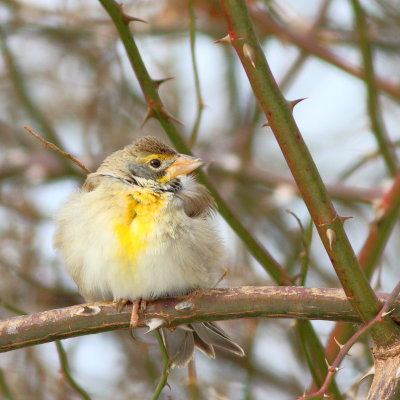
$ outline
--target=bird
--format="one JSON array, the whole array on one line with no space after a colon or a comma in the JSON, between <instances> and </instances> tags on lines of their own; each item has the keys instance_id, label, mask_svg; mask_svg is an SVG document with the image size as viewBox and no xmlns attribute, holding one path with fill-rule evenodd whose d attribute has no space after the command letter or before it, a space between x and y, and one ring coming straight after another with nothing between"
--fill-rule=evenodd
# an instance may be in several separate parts
<instances>
[{"instance_id":1,"label":"bird","mask_svg":"<svg viewBox=\"0 0 400 400\"><path fill-rule=\"evenodd\" d=\"M131 300L134 304L130 325L136 326L140 302L162 297L180 295L215 286L217 271L225 262L225 248L212 222L212 217L216 209L213 198L205 186L197 182L194 171L205 163L201 159L179 153L171 147L153 136L144 136L108 156L94 173L89 173L80 190L70 196L55 215L55 226L54 245L60 252L68 271L76 283L80 293L87 302L107 300L117 301L120 306ZM183 367L193 358L195 347L210 357L215 359L215 347L219 347L239 356L244 356L244 350L213 322L183 324L173 332L164 335L172 366Z\"/></svg>"}]
</instances>

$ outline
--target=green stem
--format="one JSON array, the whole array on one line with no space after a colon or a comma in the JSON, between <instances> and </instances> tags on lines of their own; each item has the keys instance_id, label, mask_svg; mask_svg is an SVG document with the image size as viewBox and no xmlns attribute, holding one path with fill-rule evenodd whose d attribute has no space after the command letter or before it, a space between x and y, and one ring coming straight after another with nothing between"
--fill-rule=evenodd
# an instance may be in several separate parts
<instances>
[{"instance_id":1,"label":"green stem","mask_svg":"<svg viewBox=\"0 0 400 400\"><path fill-rule=\"evenodd\" d=\"M57 351L61 365L61 368L64 375L69 384L80 396L83 400L89 400L91 399L87 392L82 388L80 386L71 375L67 355L61 341L57 341L55 342L57 350Z\"/></svg>"},{"instance_id":2,"label":"green stem","mask_svg":"<svg viewBox=\"0 0 400 400\"><path fill-rule=\"evenodd\" d=\"M33 99L32 99L25 81L24 74L17 63L13 54L7 44L7 37L3 30L0 26L0 45L8 71L16 92L20 99L22 105L25 109L28 115L39 125L40 129L44 134L45 138L54 143L59 147L62 147L58 138L57 134L51 125ZM68 172L70 172L75 175L78 173L76 171L72 166L70 162L64 157L60 157L59 159Z\"/></svg>"},{"instance_id":3,"label":"green stem","mask_svg":"<svg viewBox=\"0 0 400 400\"><path fill-rule=\"evenodd\" d=\"M151 399L154 400L158 400L163 388L164 388L167 383L168 375L169 377L170 366L170 362L167 350L164 343L162 336L159 330L156 330L155 333L160 349L163 361L163 367L161 375L158 383Z\"/></svg>"},{"instance_id":4,"label":"green stem","mask_svg":"<svg viewBox=\"0 0 400 400\"><path fill-rule=\"evenodd\" d=\"M255 1L250 3L252 15L257 23L257 27L265 34L272 35L279 37L285 37L285 39L303 51L318 58L323 61L361 79L365 78L364 71L357 66L353 66L331 51L328 46L321 45L319 41L310 36L309 32L303 33L295 29L297 24L293 24L293 29L288 22L271 16L261 7ZM400 97L399 85L380 78L376 78L375 83L378 88L390 96L396 101L399 101Z\"/></svg>"},{"instance_id":5,"label":"green stem","mask_svg":"<svg viewBox=\"0 0 400 400\"><path fill-rule=\"evenodd\" d=\"M318 387L321 386L324 379L328 372L328 368L325 359L324 348L314 330L310 321L298 320L300 321L296 321L296 329L306 360L309 369L315 383ZM329 386L330 393L334 395L334 400L340 400L342 397L335 381L333 379Z\"/></svg>"},{"instance_id":6,"label":"green stem","mask_svg":"<svg viewBox=\"0 0 400 400\"><path fill-rule=\"evenodd\" d=\"M198 71L196 54L195 49L195 36L196 32L195 17L195 11L194 6L195 0L190 0L189 5L189 26L190 40L191 58L194 77L196 97L197 101L197 112L195 122L190 136L190 140L189 144L191 148L194 145L196 141L201 120L201 118L204 107L201 91L199 75Z\"/></svg>"},{"instance_id":7,"label":"green stem","mask_svg":"<svg viewBox=\"0 0 400 400\"><path fill-rule=\"evenodd\" d=\"M189 363L187 367L188 371L188 393L190 400L199 400L200 398L200 389L196 371L194 359L192 359Z\"/></svg>"},{"instance_id":8,"label":"green stem","mask_svg":"<svg viewBox=\"0 0 400 400\"><path fill-rule=\"evenodd\" d=\"M69 366L67 356L61 342L57 340L55 342L60 361L62 370L68 382L73 389L81 396L83 400L91 400L90 396L85 392L73 378L69 371ZM27 315L27 313L20 309L0 299L0 305L10 311L15 313L19 315ZM0 379L4 378L0 375Z\"/></svg>"},{"instance_id":9,"label":"green stem","mask_svg":"<svg viewBox=\"0 0 400 400\"><path fill-rule=\"evenodd\" d=\"M126 51L127 55L141 87L147 103L149 115L154 116L159 122L171 141L179 152L187 154L191 154L190 150L173 124L171 118L165 110L153 81L150 77L141 57L135 42L129 29L121 13L121 10L114 0L98 0L110 16L119 34ZM286 271L250 233L233 213L230 208L202 172L198 174L201 182L206 185L214 197L220 213L231 227L247 246L250 252L254 257L272 277L279 285L290 285L292 283Z\"/></svg>"},{"instance_id":10,"label":"green stem","mask_svg":"<svg viewBox=\"0 0 400 400\"><path fill-rule=\"evenodd\" d=\"M6 309L18 315L27 315L27 313L15 306L6 302L0 298L0 306L1 306Z\"/></svg>"},{"instance_id":11,"label":"green stem","mask_svg":"<svg viewBox=\"0 0 400 400\"><path fill-rule=\"evenodd\" d=\"M2 369L0 369L0 395L1 393L4 397L2 398L5 400L14 400L15 398L5 378L5 377L4 373Z\"/></svg>"},{"instance_id":12,"label":"green stem","mask_svg":"<svg viewBox=\"0 0 400 400\"><path fill-rule=\"evenodd\" d=\"M398 173L394 182L390 190L382 196L378 204L375 220L370 224L370 228L368 236L359 254L359 261L369 279L371 278L376 266L381 258L387 242L399 217L400 209L400 173Z\"/></svg>"},{"instance_id":13,"label":"green stem","mask_svg":"<svg viewBox=\"0 0 400 400\"><path fill-rule=\"evenodd\" d=\"M389 171L392 176L396 174L398 162L397 158L389 139L383 121L379 102L378 91L376 86L373 61L373 54L370 42L368 38L367 25L365 18L365 14L359 0L350 0L352 5L355 18L356 29L358 33L359 46L361 51L364 70L364 80L367 91L367 107L372 129L378 144L379 149Z\"/></svg>"},{"instance_id":14,"label":"green stem","mask_svg":"<svg viewBox=\"0 0 400 400\"><path fill-rule=\"evenodd\" d=\"M300 286L305 286L305 283L309 267L310 255L310 249L312 238L312 227L313 229L312 218L308 224L307 229L304 229L303 225L299 217L292 211L288 210L288 213L292 215L296 220L299 226L301 232L302 238L302 242L303 254L301 258L301 267L299 283Z\"/></svg>"},{"instance_id":15,"label":"green stem","mask_svg":"<svg viewBox=\"0 0 400 400\"><path fill-rule=\"evenodd\" d=\"M317 386L321 385L328 371L328 369L325 361L326 357L325 350L318 337L313 326L310 321L301 320L297 321L295 326L298 337L306 359L307 365L314 382ZM312 219L305 230L302 223L296 214L291 211L288 211L296 220L300 228L302 235L302 242L304 254L301 267L300 280L300 284L304 287L309 264L309 256L312 237ZM331 393L334 394L336 400L342 399L340 392L334 379L333 379L329 387Z\"/></svg>"},{"instance_id":16,"label":"green stem","mask_svg":"<svg viewBox=\"0 0 400 400\"><path fill-rule=\"evenodd\" d=\"M377 297L361 269L350 243L344 230L342 221L336 212L309 151L292 116L292 105L287 102L282 95L276 83L257 39L244 0L222 0L232 45L235 49L242 63L254 92L266 116L314 222L316 226L321 239L349 300L364 322L368 322L379 312L380 306ZM387 317L381 324L374 325L371 332L376 342L382 345L394 343L399 337L399 328Z\"/></svg>"},{"instance_id":17,"label":"green stem","mask_svg":"<svg viewBox=\"0 0 400 400\"><path fill-rule=\"evenodd\" d=\"M368 153L364 155L358 160L356 161L340 174L339 179L339 181L343 181L347 179L359 169L369 162L375 159L380 156L380 152L378 149L377 151L373 151ZM391 142L391 147L395 148L400 146L400 142L399 140L395 140Z\"/></svg>"},{"instance_id":18,"label":"green stem","mask_svg":"<svg viewBox=\"0 0 400 400\"><path fill-rule=\"evenodd\" d=\"M378 209L379 217L374 220L370 225L369 233L359 253L358 258L360 264L365 272L368 279L371 279L373 273L381 258L388 240L398 218L400 210L400 173L398 173L394 182L390 190L381 197L380 202L380 209ZM354 332L354 328L339 321L334 327L331 332L326 348L329 360L333 359L339 351L336 341L337 340L341 343L347 342Z\"/></svg>"}]
</instances>

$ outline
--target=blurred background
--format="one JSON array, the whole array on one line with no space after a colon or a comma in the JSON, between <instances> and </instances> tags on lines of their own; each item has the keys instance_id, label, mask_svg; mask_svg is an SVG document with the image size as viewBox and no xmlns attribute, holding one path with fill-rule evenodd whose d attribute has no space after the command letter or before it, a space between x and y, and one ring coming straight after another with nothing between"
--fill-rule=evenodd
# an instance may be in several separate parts
<instances>
[{"instance_id":1,"label":"blurred background","mask_svg":"<svg viewBox=\"0 0 400 400\"><path fill-rule=\"evenodd\" d=\"M74 155L93 171L104 157L143 135L154 135L169 141L158 122L152 119L140 127L147 107L110 18L96 0L30 0L25 1L1 0L0 5L0 281L1 319L13 316L17 310L30 313L83 302L52 245L54 212L84 180L84 174L75 165L48 149L22 129L28 123L37 133ZM286 211L291 210L307 229L311 221L269 127L260 127L265 121L234 51L229 45L213 42L227 34L219 0L168 0L155 2L134 0L124 2L124 12L147 21L130 25L147 68L154 79L176 77L160 85L160 95L168 110L184 124L177 126L195 154L210 162L205 171L248 229L293 276L299 273L304 252L302 232L296 219ZM293 110L296 120L340 214L354 216L345 226L355 251L359 251L367 236L369 224L374 218L376 201L390 185L392 177L378 153L368 113L365 81L359 78L362 62L351 1L345 0L248 1L249 9L270 66L287 99L307 98ZM293 321L276 319L250 320L220 323L244 347L249 357L236 360L221 351L213 361L199 353L190 371L173 369L162 399L290 399L301 394L312 383ZM138 340L134 342L125 330L64 340L71 374L93 399L150 399L162 364L155 338L137 333ZM394 152L400 140L400 52L400 4L390 0L363 0L368 37L373 49L381 118ZM78 399L82 397L65 381L55 343L4 353L0 359L0 391L6 399ZM214 219L223 235L229 255L229 273L219 286L275 285L220 216ZM337 378L339 389L350 398L364 398L365 388L358 388L358 397L350 397L349 387L369 368L368 344L365 340L355 345ZM391 291L399 275L399 230L397 225L371 282L379 291ZM317 235L313 235L306 286L340 287L338 281ZM323 344L327 341L333 322L312 322ZM200 97L205 105L197 122ZM197 372L197 391L190 385ZM199 85L196 89L194 67L198 70Z\"/></svg>"}]
</instances>

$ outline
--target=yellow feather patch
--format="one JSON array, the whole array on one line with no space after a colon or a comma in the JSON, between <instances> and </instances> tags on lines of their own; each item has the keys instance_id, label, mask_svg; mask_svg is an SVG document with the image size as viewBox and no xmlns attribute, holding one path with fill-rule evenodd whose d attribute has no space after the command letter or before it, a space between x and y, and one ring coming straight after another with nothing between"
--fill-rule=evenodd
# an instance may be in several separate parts
<instances>
[{"instance_id":1,"label":"yellow feather patch","mask_svg":"<svg viewBox=\"0 0 400 400\"><path fill-rule=\"evenodd\" d=\"M151 191L144 189L145 190L130 193L129 195L125 195L125 212L113 225L113 229L116 234L119 244L119 248L117 252L117 256L127 266L132 267L139 253L147 247L149 237L153 232L155 228L155 216L165 204L165 200L162 196Z\"/></svg>"},{"instance_id":2,"label":"yellow feather patch","mask_svg":"<svg viewBox=\"0 0 400 400\"><path fill-rule=\"evenodd\" d=\"M158 159L163 160L168 159L172 159L176 156L172 155L166 154L158 154L154 153L141 158L142 163L146 163L153 159Z\"/></svg>"}]
</instances>

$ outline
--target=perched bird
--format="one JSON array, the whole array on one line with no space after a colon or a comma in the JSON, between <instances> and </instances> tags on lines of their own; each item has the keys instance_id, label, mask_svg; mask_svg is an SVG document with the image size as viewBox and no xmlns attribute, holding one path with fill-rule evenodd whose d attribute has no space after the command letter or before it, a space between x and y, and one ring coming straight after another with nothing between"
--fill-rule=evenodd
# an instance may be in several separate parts
<instances>
[{"instance_id":1,"label":"perched bird","mask_svg":"<svg viewBox=\"0 0 400 400\"><path fill-rule=\"evenodd\" d=\"M172 295L185 294L195 289L211 287L218 281L214 273L224 264L224 247L210 220L214 205L213 199L205 187L197 182L191 173L203 164L200 159L180 154L154 137L149 136L138 139L123 149L115 152L106 158L95 173L89 174L80 191L69 198L56 215L55 220L56 224L55 245L60 251L67 267L86 301L112 300L121 302L143 300ZM193 323L176 330L171 336L177 337L179 331L179 341L170 357L175 365L184 366L193 356L195 346L211 357L215 356L214 346L221 347L240 356L244 355L242 348L213 323ZM135 308L131 320L135 326Z\"/></svg>"}]
</instances>

